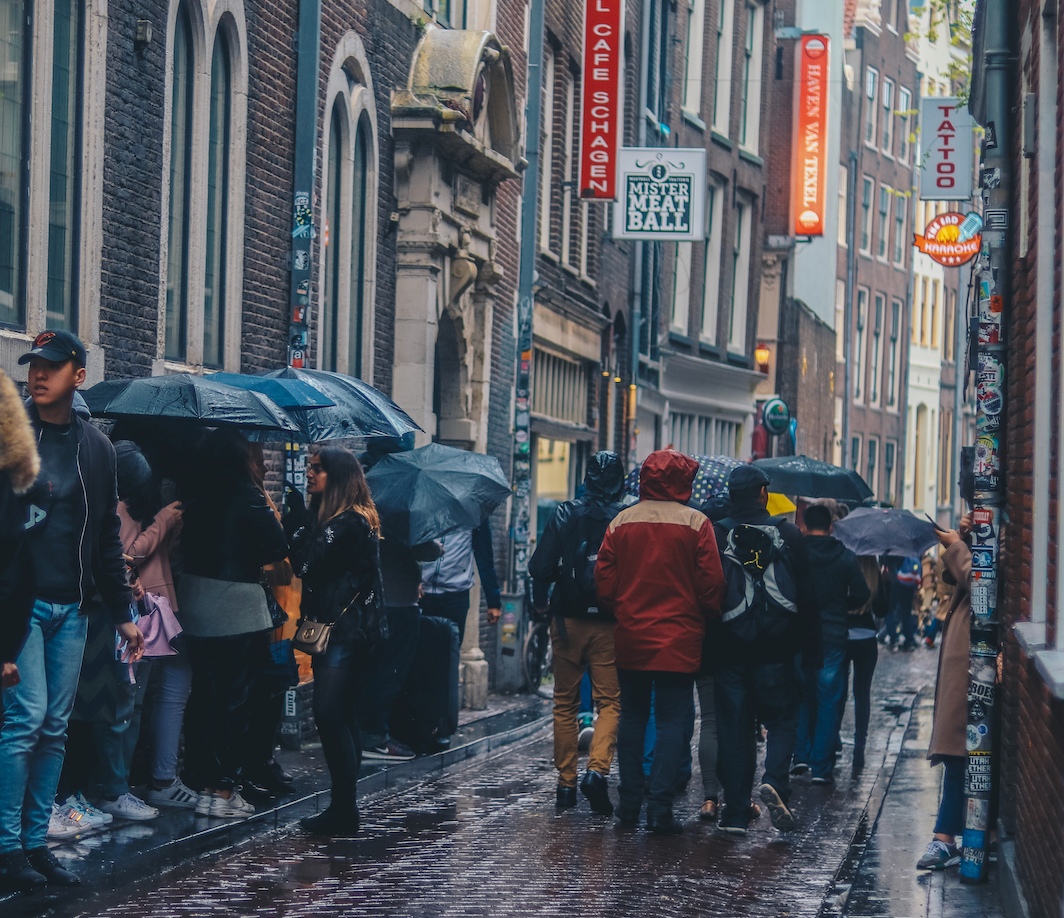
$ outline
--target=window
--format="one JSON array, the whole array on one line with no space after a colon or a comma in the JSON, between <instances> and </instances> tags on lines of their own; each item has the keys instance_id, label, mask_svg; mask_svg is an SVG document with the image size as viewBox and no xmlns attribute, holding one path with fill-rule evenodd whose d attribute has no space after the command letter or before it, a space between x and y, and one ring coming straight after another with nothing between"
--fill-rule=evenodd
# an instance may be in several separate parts
<instances>
[{"instance_id":1,"label":"window","mask_svg":"<svg viewBox=\"0 0 1064 918\"><path fill-rule=\"evenodd\" d=\"M0 101L0 324L20 326L25 323L22 258L24 227L24 195L27 179L25 170L27 137L22 133L29 102L27 61L28 57L27 1L3 3L0 19L0 53L4 61L4 91Z\"/></svg>"},{"instance_id":2,"label":"window","mask_svg":"<svg viewBox=\"0 0 1064 918\"><path fill-rule=\"evenodd\" d=\"M342 189L344 178L344 114L342 97L333 103L329 131L325 198L323 210L324 256L322 315L320 334L322 341L322 368L331 371L338 370L339 358L340 302L342 254Z\"/></svg>"},{"instance_id":3,"label":"window","mask_svg":"<svg viewBox=\"0 0 1064 918\"><path fill-rule=\"evenodd\" d=\"M729 329L729 350L741 354L746 352L747 306L749 287L751 224L750 214L752 207L750 203L741 201L735 207L735 231L732 258L732 278L731 307Z\"/></svg>"},{"instance_id":4,"label":"window","mask_svg":"<svg viewBox=\"0 0 1064 918\"><path fill-rule=\"evenodd\" d=\"M861 387L862 383L863 363L865 344L864 332L866 323L869 291L861 287L857 292L856 332L853 359L854 399L860 402L862 393Z\"/></svg>"},{"instance_id":5,"label":"window","mask_svg":"<svg viewBox=\"0 0 1064 918\"><path fill-rule=\"evenodd\" d=\"M861 441L860 436L853 436L851 439L851 453L850 457L851 467L855 472L859 469L861 458Z\"/></svg>"},{"instance_id":6,"label":"window","mask_svg":"<svg viewBox=\"0 0 1064 918\"><path fill-rule=\"evenodd\" d=\"M876 464L878 456L878 440L870 437L867 444L867 472L865 480L869 487L873 490L874 494L878 494L876 475Z\"/></svg>"},{"instance_id":7,"label":"window","mask_svg":"<svg viewBox=\"0 0 1064 918\"><path fill-rule=\"evenodd\" d=\"M953 449L953 410L942 408L939 413L939 441L938 445L939 457L939 464L937 480L937 501L940 505L949 503L950 479L951 462Z\"/></svg>"},{"instance_id":8,"label":"window","mask_svg":"<svg viewBox=\"0 0 1064 918\"><path fill-rule=\"evenodd\" d=\"M835 331L836 345L835 352L837 362L845 362L845 294L846 286L843 280L837 279L836 284L835 307Z\"/></svg>"},{"instance_id":9,"label":"window","mask_svg":"<svg viewBox=\"0 0 1064 918\"><path fill-rule=\"evenodd\" d=\"M955 346L957 314L957 304L958 300L956 291L949 290L947 296L946 325L943 340L943 356L946 361L951 362L955 359Z\"/></svg>"},{"instance_id":10,"label":"window","mask_svg":"<svg viewBox=\"0 0 1064 918\"><path fill-rule=\"evenodd\" d=\"M372 251L375 244L375 235L369 222L370 214L368 207L370 184L370 139L371 133L366 116L361 116L356 133L353 162L352 203L351 212L352 222L351 271L348 331L349 337L347 370L349 374L361 378L363 374L363 326L366 311L365 306L367 291L367 251Z\"/></svg>"},{"instance_id":11,"label":"window","mask_svg":"<svg viewBox=\"0 0 1064 918\"><path fill-rule=\"evenodd\" d=\"M588 424L588 413L590 377L586 363L553 354L536 347L533 356L533 367L534 379L532 408L535 413L557 420L584 425Z\"/></svg>"},{"instance_id":12,"label":"window","mask_svg":"<svg viewBox=\"0 0 1064 918\"><path fill-rule=\"evenodd\" d=\"M579 269L580 277L586 280L592 280L589 276L589 251L590 229L590 201L581 201L581 208L579 250Z\"/></svg>"},{"instance_id":13,"label":"window","mask_svg":"<svg viewBox=\"0 0 1064 918\"><path fill-rule=\"evenodd\" d=\"M864 254L871 255L872 235L872 222L873 218L872 207L875 186L874 179L864 175L862 189L862 219L860 251Z\"/></svg>"},{"instance_id":14,"label":"window","mask_svg":"<svg viewBox=\"0 0 1064 918\"><path fill-rule=\"evenodd\" d=\"M165 357L182 362L186 357L189 302L189 255L191 224L191 175L193 144L193 103L195 76L194 53L191 18L186 4L182 3L178 10L174 35L171 117L171 141L169 219L165 321Z\"/></svg>"},{"instance_id":15,"label":"window","mask_svg":"<svg viewBox=\"0 0 1064 918\"><path fill-rule=\"evenodd\" d=\"M919 344L926 346L928 339L928 280L925 276L920 282L921 291L920 302L919 325Z\"/></svg>"},{"instance_id":16,"label":"window","mask_svg":"<svg viewBox=\"0 0 1064 918\"><path fill-rule=\"evenodd\" d=\"M467 21L467 9L468 0L424 0L423 7L430 16L434 16L436 22L445 27L457 29L465 29Z\"/></svg>"},{"instance_id":17,"label":"window","mask_svg":"<svg viewBox=\"0 0 1064 918\"><path fill-rule=\"evenodd\" d=\"M223 364L224 325L227 258L230 137L232 94L230 54L224 37L220 35L216 38L211 71L211 89L209 123L206 252L204 299L203 365L220 368Z\"/></svg>"},{"instance_id":18,"label":"window","mask_svg":"<svg viewBox=\"0 0 1064 918\"><path fill-rule=\"evenodd\" d=\"M885 155L889 156L893 155L894 119L893 107L894 99L894 82L888 79L884 79L882 84L881 99L883 111L883 125L881 143L881 148Z\"/></svg>"},{"instance_id":19,"label":"window","mask_svg":"<svg viewBox=\"0 0 1064 918\"><path fill-rule=\"evenodd\" d=\"M930 346L936 349L939 345L939 294L940 284L937 279L932 282L931 297L930 322Z\"/></svg>"},{"instance_id":20,"label":"window","mask_svg":"<svg viewBox=\"0 0 1064 918\"><path fill-rule=\"evenodd\" d=\"M756 153L759 148L759 130L761 114L761 84L763 29L763 9L761 5L748 4L746 8L747 12L746 35L744 49L739 137L740 145Z\"/></svg>"},{"instance_id":21,"label":"window","mask_svg":"<svg viewBox=\"0 0 1064 918\"><path fill-rule=\"evenodd\" d=\"M735 0L720 0L719 13L717 25L717 50L716 71L714 85L714 105L712 126L714 130L727 137L729 133L732 65L733 25Z\"/></svg>"},{"instance_id":22,"label":"window","mask_svg":"<svg viewBox=\"0 0 1064 918\"><path fill-rule=\"evenodd\" d=\"M647 76L647 103L649 111L659 123L667 123L668 96L672 77L670 69L670 35L669 12L671 4L668 0L647 0L650 4L650 58Z\"/></svg>"},{"instance_id":23,"label":"window","mask_svg":"<svg viewBox=\"0 0 1064 918\"><path fill-rule=\"evenodd\" d=\"M673 449L691 455L719 455L737 457L741 438L741 423L688 413L671 412L669 416L669 440Z\"/></svg>"},{"instance_id":24,"label":"window","mask_svg":"<svg viewBox=\"0 0 1064 918\"><path fill-rule=\"evenodd\" d=\"M896 494L894 482L894 475L896 446L895 442L887 441L885 445L884 458L884 496L886 502L893 505L895 502Z\"/></svg>"},{"instance_id":25,"label":"window","mask_svg":"<svg viewBox=\"0 0 1064 918\"><path fill-rule=\"evenodd\" d=\"M865 86L865 115L864 138L867 145L875 146L876 138L876 124L878 115L877 96L878 72L869 67L866 71Z\"/></svg>"},{"instance_id":26,"label":"window","mask_svg":"<svg viewBox=\"0 0 1064 918\"><path fill-rule=\"evenodd\" d=\"M898 159L903 163L907 162L910 144L912 96L909 89L901 88L899 92L899 124Z\"/></svg>"},{"instance_id":27,"label":"window","mask_svg":"<svg viewBox=\"0 0 1064 918\"><path fill-rule=\"evenodd\" d=\"M720 293L720 272L722 252L721 214L720 210L724 196L721 188L709 184L707 200L707 236L705 248L705 258L701 339L712 346L717 341L718 309Z\"/></svg>"},{"instance_id":28,"label":"window","mask_svg":"<svg viewBox=\"0 0 1064 918\"><path fill-rule=\"evenodd\" d=\"M890 340L887 357L887 370L885 386L886 405L893 408L896 402L896 385L898 350L902 304L899 300L893 300L891 309Z\"/></svg>"},{"instance_id":29,"label":"window","mask_svg":"<svg viewBox=\"0 0 1064 918\"><path fill-rule=\"evenodd\" d=\"M572 209L572 190L577 179L574 173L575 81L573 75L566 72L566 88L565 129L563 152L563 184L562 207L561 248L561 262L568 266L571 262L572 228L573 217Z\"/></svg>"},{"instance_id":30,"label":"window","mask_svg":"<svg viewBox=\"0 0 1064 918\"><path fill-rule=\"evenodd\" d=\"M876 294L874 304L874 319L872 329L872 348L869 378L869 403L875 405L879 401L880 350L884 315L884 297L880 294ZM871 456L871 442L869 443L869 451Z\"/></svg>"},{"instance_id":31,"label":"window","mask_svg":"<svg viewBox=\"0 0 1064 918\"><path fill-rule=\"evenodd\" d=\"M878 257L885 260L888 252L889 236L889 221L892 191L889 186L881 185L879 192L879 204L878 211L879 215L878 228L877 253Z\"/></svg>"},{"instance_id":32,"label":"window","mask_svg":"<svg viewBox=\"0 0 1064 918\"><path fill-rule=\"evenodd\" d=\"M898 266L904 266L905 252L907 241L906 227L907 207L907 198L898 195L895 201L895 231L893 261Z\"/></svg>"},{"instance_id":33,"label":"window","mask_svg":"<svg viewBox=\"0 0 1064 918\"><path fill-rule=\"evenodd\" d=\"M705 23L705 0L690 0L689 8L685 67L684 108L690 112L700 116L701 108L702 79Z\"/></svg>"},{"instance_id":34,"label":"window","mask_svg":"<svg viewBox=\"0 0 1064 918\"><path fill-rule=\"evenodd\" d=\"M837 243L843 247L847 247L848 217L848 168L844 166L839 166L837 238Z\"/></svg>"},{"instance_id":35,"label":"window","mask_svg":"<svg viewBox=\"0 0 1064 918\"><path fill-rule=\"evenodd\" d=\"M673 300L671 322L670 328L686 336L689 330L690 294L690 277L692 250L693 242L681 242L676 244L674 271Z\"/></svg>"},{"instance_id":36,"label":"window","mask_svg":"<svg viewBox=\"0 0 1064 918\"><path fill-rule=\"evenodd\" d=\"M541 165L539 207L539 247L541 251L550 251L551 232L553 125L554 120L555 94L554 55L550 47L544 49L543 68L543 135L541 149Z\"/></svg>"}]
</instances>

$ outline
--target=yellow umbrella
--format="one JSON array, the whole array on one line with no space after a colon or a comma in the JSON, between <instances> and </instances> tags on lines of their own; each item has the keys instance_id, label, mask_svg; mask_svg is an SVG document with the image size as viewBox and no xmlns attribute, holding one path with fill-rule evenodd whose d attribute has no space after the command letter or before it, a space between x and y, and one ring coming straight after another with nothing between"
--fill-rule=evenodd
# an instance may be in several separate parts
<instances>
[{"instance_id":1,"label":"yellow umbrella","mask_svg":"<svg viewBox=\"0 0 1064 918\"><path fill-rule=\"evenodd\" d=\"M767 510L773 516L786 514L796 510L796 505L785 495L778 493L770 492L768 496Z\"/></svg>"}]
</instances>

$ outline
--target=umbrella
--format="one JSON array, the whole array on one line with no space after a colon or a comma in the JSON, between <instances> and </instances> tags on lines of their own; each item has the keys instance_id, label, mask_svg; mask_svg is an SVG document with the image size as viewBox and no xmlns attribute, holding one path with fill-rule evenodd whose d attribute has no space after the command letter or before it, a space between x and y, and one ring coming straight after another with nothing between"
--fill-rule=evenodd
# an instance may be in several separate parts
<instances>
[{"instance_id":1,"label":"umbrella","mask_svg":"<svg viewBox=\"0 0 1064 918\"><path fill-rule=\"evenodd\" d=\"M366 474L380 516L385 536L409 545L416 545L456 531L477 528L510 494L509 485L498 461L494 457L433 443L412 451L391 454L378 461Z\"/></svg>"},{"instance_id":2,"label":"umbrella","mask_svg":"<svg viewBox=\"0 0 1064 918\"><path fill-rule=\"evenodd\" d=\"M250 429L283 431L290 434L298 433L298 428L281 408L269 398L257 392L232 386L192 374L171 375L102 381L84 392L85 401L94 416L111 418L134 417L155 417L196 420L209 426L231 426Z\"/></svg>"},{"instance_id":3,"label":"umbrella","mask_svg":"<svg viewBox=\"0 0 1064 918\"><path fill-rule=\"evenodd\" d=\"M904 557L918 557L938 542L934 527L931 523L914 516L909 510L869 508L863 507L856 509L833 525L833 534L848 548L858 555L880 555L889 554Z\"/></svg>"},{"instance_id":4,"label":"umbrella","mask_svg":"<svg viewBox=\"0 0 1064 918\"><path fill-rule=\"evenodd\" d=\"M356 378L328 371L286 368L262 374L262 379L299 380L334 402L333 406L312 409L292 408L288 413L300 432L299 440L310 443L337 439L390 437L400 439L407 433L422 430L397 404L370 385Z\"/></svg>"},{"instance_id":5,"label":"umbrella","mask_svg":"<svg viewBox=\"0 0 1064 918\"><path fill-rule=\"evenodd\" d=\"M872 491L857 472L804 456L804 455L757 460L754 465L764 471L770 480L770 491L812 498L827 498L859 502L874 495Z\"/></svg>"},{"instance_id":6,"label":"umbrella","mask_svg":"<svg viewBox=\"0 0 1064 918\"><path fill-rule=\"evenodd\" d=\"M252 390L267 396L283 409L313 409L325 407L334 407L336 403L309 384L299 379L278 379L246 374L217 372L208 374L205 378L240 388Z\"/></svg>"},{"instance_id":7,"label":"umbrella","mask_svg":"<svg viewBox=\"0 0 1064 918\"><path fill-rule=\"evenodd\" d=\"M699 504L709 497L726 494L728 476L732 469L744 463L740 460L725 456L696 455L692 457L699 462L699 468L695 475L692 485L692 498ZM626 493L634 497L638 497L640 468L638 467L628 474L625 485Z\"/></svg>"}]
</instances>

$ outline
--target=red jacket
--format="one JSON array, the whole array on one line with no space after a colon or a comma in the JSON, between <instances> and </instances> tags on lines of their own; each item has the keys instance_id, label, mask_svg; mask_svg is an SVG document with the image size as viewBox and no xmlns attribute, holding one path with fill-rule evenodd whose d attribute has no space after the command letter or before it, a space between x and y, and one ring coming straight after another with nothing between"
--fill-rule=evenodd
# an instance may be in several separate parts
<instances>
[{"instance_id":1,"label":"red jacket","mask_svg":"<svg viewBox=\"0 0 1064 918\"><path fill-rule=\"evenodd\" d=\"M699 671L706 618L719 617L725 584L712 524L704 514L687 506L698 462L673 450L654 451L641 466L639 503L621 512L611 523L600 549L595 573L599 604L616 614L615 657L619 669L692 673Z\"/></svg>"}]
</instances>

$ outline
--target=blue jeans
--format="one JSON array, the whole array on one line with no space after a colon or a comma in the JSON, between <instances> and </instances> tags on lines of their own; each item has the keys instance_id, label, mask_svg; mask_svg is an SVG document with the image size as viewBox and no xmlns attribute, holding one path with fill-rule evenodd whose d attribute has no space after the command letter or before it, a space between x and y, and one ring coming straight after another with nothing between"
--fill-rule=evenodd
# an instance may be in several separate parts
<instances>
[{"instance_id":1,"label":"blue jeans","mask_svg":"<svg viewBox=\"0 0 1064 918\"><path fill-rule=\"evenodd\" d=\"M19 684L3 691L4 720L0 741L0 853L45 846L50 815L63 765L68 721L74 704L87 633L87 619L79 614L79 604L58 604L37 600L32 611L27 639L16 661L21 679Z\"/></svg>"},{"instance_id":2,"label":"blue jeans","mask_svg":"<svg viewBox=\"0 0 1064 918\"><path fill-rule=\"evenodd\" d=\"M936 833L958 836L964 833L964 821L965 799L964 789L966 766L966 759L962 756L941 756L945 771L938 815L934 831Z\"/></svg>"},{"instance_id":3,"label":"blue jeans","mask_svg":"<svg viewBox=\"0 0 1064 918\"><path fill-rule=\"evenodd\" d=\"M693 739L695 716L693 693L689 708L684 717L684 738L686 746L680 762L679 781L685 784L692 776L692 764L691 743ZM644 757L643 768L645 776L649 780L653 765L657 734L656 724L653 707L652 707L647 727L644 745Z\"/></svg>"},{"instance_id":4,"label":"blue jeans","mask_svg":"<svg viewBox=\"0 0 1064 918\"><path fill-rule=\"evenodd\" d=\"M824 665L814 673L803 670L801 674L802 684L802 696L798 714L797 735L794 755L795 761L810 763L813 777L826 777L830 775L834 764L835 743L837 738L837 712L839 701L845 686L846 647L824 649Z\"/></svg>"}]
</instances>

